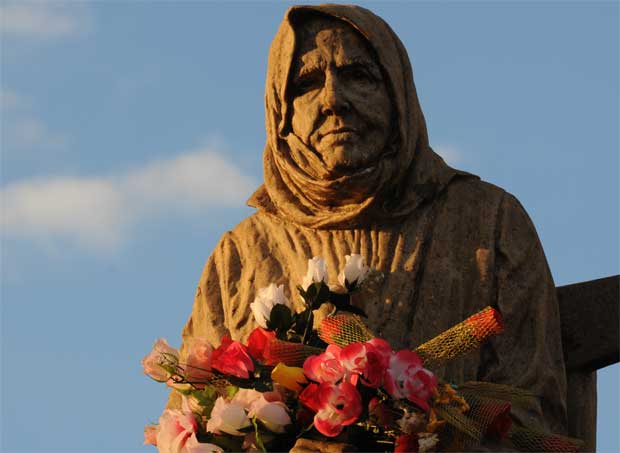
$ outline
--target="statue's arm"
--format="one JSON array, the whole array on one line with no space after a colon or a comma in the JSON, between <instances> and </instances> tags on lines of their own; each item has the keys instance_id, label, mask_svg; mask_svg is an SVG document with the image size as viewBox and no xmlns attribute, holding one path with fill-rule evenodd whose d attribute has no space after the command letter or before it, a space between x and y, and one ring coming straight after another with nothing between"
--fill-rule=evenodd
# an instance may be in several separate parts
<instances>
[{"instance_id":1,"label":"statue's arm","mask_svg":"<svg viewBox=\"0 0 620 453\"><path fill-rule=\"evenodd\" d=\"M226 233L220 240L205 265L197 287L191 314L182 332L182 342L180 350L180 361L183 362L187 356L188 339L195 337L205 337L215 348L219 345L223 336L229 333L225 316L228 297L228 288L231 275L231 268L238 260L238 253L234 242L231 238L231 233ZM168 401L167 408L180 408L180 394L172 390Z\"/></svg>"},{"instance_id":2,"label":"statue's arm","mask_svg":"<svg viewBox=\"0 0 620 453\"><path fill-rule=\"evenodd\" d=\"M559 312L554 283L539 239L531 220L519 202L511 195L505 194L499 209L496 236L495 283L496 303L503 316L506 326L505 332L492 340L482 349L482 364L478 372L478 379L513 385L533 392L539 397L540 405L518 414L522 421L540 426L560 434L565 433L567 424L566 405L566 376L562 350Z\"/></svg>"}]
</instances>

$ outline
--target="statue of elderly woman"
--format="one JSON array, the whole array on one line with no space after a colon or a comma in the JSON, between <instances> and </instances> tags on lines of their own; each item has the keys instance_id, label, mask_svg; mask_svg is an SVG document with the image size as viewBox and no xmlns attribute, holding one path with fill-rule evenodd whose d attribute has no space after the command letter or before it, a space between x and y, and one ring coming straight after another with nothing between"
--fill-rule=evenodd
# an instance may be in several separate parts
<instances>
[{"instance_id":1,"label":"statue of elderly woman","mask_svg":"<svg viewBox=\"0 0 620 453\"><path fill-rule=\"evenodd\" d=\"M258 211L222 237L206 264L197 289L193 310L183 333L184 346L191 337L203 336L217 345L225 333L242 342L257 325L250 308L258 290L272 283L283 284L286 295L302 309L295 285L302 281L310 257L321 256L327 264L328 281L335 281L347 254L362 254L369 266L385 274L382 282L358 302L367 315L370 327L397 348L415 347L490 304L500 309L507 329L477 352L435 371L440 377L456 383L477 380L505 383L530 390L540 397L540 405L520 415L558 434L566 431L566 385L555 288L535 228L518 201L511 194L468 173L452 169L431 149L406 50L389 25L369 11L356 6L326 5L289 8L271 45L266 82L266 117L267 141L264 152L264 183L248 201Z\"/></svg>"}]
</instances>

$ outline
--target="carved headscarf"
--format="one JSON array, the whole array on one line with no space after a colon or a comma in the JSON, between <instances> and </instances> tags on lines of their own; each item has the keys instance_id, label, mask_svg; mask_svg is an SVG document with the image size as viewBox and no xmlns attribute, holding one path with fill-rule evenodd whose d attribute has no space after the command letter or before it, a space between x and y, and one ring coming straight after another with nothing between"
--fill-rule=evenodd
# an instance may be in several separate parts
<instances>
[{"instance_id":1,"label":"carved headscarf","mask_svg":"<svg viewBox=\"0 0 620 453\"><path fill-rule=\"evenodd\" d=\"M268 63L265 98L267 139L264 154L264 183L248 201L248 205L306 227L322 229L332 228L343 229L389 223L408 216L426 199L436 196L458 172L450 168L429 147L426 126L414 86L412 70L406 50L397 36L381 18L360 6L328 5L314 6L294 6L287 11L271 46ZM295 17L304 12L313 12L347 23L365 38L375 53L387 79L389 90L392 94L398 124L394 126L395 137L377 161L348 175L330 178L320 157L290 131L291 100L288 91L288 82L295 52Z\"/></svg>"}]
</instances>

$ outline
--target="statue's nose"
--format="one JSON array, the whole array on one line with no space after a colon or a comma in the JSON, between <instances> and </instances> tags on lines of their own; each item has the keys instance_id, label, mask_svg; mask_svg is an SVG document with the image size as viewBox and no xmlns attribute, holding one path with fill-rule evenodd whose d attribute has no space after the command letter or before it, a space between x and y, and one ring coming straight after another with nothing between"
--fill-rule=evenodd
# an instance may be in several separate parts
<instances>
[{"instance_id":1,"label":"statue's nose","mask_svg":"<svg viewBox=\"0 0 620 453\"><path fill-rule=\"evenodd\" d=\"M326 115L338 115L348 110L350 106L346 98L345 91L341 81L335 73L328 71L326 75L321 99L322 103L322 113Z\"/></svg>"}]
</instances>

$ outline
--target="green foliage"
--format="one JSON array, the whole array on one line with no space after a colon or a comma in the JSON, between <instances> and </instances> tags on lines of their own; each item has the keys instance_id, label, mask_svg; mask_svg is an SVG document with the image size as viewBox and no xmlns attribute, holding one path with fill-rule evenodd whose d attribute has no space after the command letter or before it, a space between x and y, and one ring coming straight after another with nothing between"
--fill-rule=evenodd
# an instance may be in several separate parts
<instances>
[{"instance_id":1,"label":"green foliage","mask_svg":"<svg viewBox=\"0 0 620 453\"><path fill-rule=\"evenodd\" d=\"M191 396L195 398L203 409L201 415L205 416L210 417L215 401L219 396L217 390L212 386L206 386L204 389L191 392Z\"/></svg>"},{"instance_id":2,"label":"green foliage","mask_svg":"<svg viewBox=\"0 0 620 453\"><path fill-rule=\"evenodd\" d=\"M239 390L239 387L231 385L227 385L229 386L226 386L226 395L229 400L232 399Z\"/></svg>"},{"instance_id":3,"label":"green foliage","mask_svg":"<svg viewBox=\"0 0 620 453\"><path fill-rule=\"evenodd\" d=\"M266 453L267 451L264 445L260 435L259 428L256 416L254 416L251 421L255 431L255 435L257 447L261 449L262 452Z\"/></svg>"}]
</instances>

